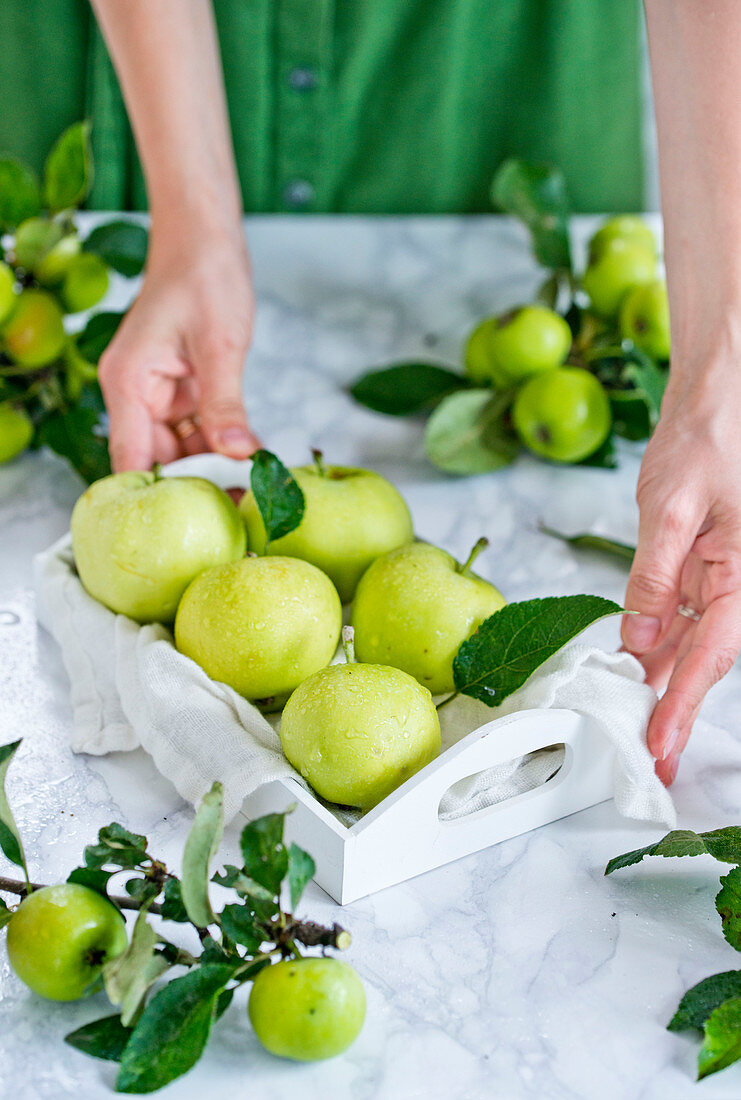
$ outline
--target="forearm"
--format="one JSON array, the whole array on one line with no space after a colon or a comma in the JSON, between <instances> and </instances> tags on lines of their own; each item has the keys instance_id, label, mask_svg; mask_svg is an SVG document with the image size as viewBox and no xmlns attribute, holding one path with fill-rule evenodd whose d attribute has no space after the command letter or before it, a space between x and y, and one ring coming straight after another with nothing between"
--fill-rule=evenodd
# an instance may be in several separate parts
<instances>
[{"instance_id":1,"label":"forearm","mask_svg":"<svg viewBox=\"0 0 741 1100\"><path fill-rule=\"evenodd\" d=\"M190 223L232 231L242 212L233 156L211 0L91 0L118 73L144 170L153 225L153 241L161 234L184 233Z\"/></svg>"},{"instance_id":2,"label":"forearm","mask_svg":"<svg viewBox=\"0 0 741 1100\"><path fill-rule=\"evenodd\" d=\"M738 93L741 67L741 4L736 0L646 0L657 126L667 275L672 323L672 381L669 391L705 388L717 371L738 370L738 357L741 352L741 99Z\"/></svg>"}]
</instances>

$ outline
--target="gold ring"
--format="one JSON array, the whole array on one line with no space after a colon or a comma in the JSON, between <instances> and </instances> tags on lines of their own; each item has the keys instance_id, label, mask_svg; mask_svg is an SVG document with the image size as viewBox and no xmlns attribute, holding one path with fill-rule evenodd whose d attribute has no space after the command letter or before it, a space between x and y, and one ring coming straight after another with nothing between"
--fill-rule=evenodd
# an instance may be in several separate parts
<instances>
[{"instance_id":1,"label":"gold ring","mask_svg":"<svg viewBox=\"0 0 741 1100\"><path fill-rule=\"evenodd\" d=\"M185 441L199 430L198 421L197 417L186 416L172 425L172 429L181 441Z\"/></svg>"},{"instance_id":2,"label":"gold ring","mask_svg":"<svg viewBox=\"0 0 741 1100\"><path fill-rule=\"evenodd\" d=\"M695 609L686 605L680 604L676 613L692 621L697 622L702 618L702 614Z\"/></svg>"}]
</instances>

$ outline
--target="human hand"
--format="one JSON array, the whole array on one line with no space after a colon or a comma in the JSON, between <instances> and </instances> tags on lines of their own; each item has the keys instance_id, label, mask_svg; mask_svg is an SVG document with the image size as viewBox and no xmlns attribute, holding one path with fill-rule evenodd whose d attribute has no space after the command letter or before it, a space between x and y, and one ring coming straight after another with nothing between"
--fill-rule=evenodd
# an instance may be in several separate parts
<instances>
[{"instance_id":1,"label":"human hand","mask_svg":"<svg viewBox=\"0 0 741 1100\"><path fill-rule=\"evenodd\" d=\"M738 397L729 391L728 380L720 381L707 371L691 386L683 382L668 388L659 425L645 452L637 489L640 516L638 546L625 597L625 607L640 614L625 616L622 627L623 646L642 660L649 683L659 691L667 687L652 716L647 734L649 749L657 759L656 772L667 786L674 781L682 753L707 690L731 669L741 649L741 438L738 425Z\"/></svg>"},{"instance_id":2,"label":"human hand","mask_svg":"<svg viewBox=\"0 0 741 1100\"><path fill-rule=\"evenodd\" d=\"M213 449L234 458L247 458L260 444L248 426L241 393L241 372L251 337L254 303L249 263L240 224L236 223L229 231L203 233L203 228L160 236L154 231L142 290L100 362L100 380L110 420L110 451L114 470L149 469L154 462L165 463L186 455Z\"/></svg>"}]
</instances>

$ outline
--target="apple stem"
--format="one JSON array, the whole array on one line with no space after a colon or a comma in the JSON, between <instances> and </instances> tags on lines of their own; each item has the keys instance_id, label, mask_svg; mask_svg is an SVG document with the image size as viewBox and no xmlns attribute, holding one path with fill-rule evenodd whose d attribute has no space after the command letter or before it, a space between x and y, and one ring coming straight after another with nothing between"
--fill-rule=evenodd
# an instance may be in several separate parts
<instances>
[{"instance_id":1,"label":"apple stem","mask_svg":"<svg viewBox=\"0 0 741 1100\"><path fill-rule=\"evenodd\" d=\"M312 448L311 452L316 469L320 477L326 478L328 475L323 459L323 453L320 449Z\"/></svg>"},{"instance_id":2,"label":"apple stem","mask_svg":"<svg viewBox=\"0 0 741 1100\"><path fill-rule=\"evenodd\" d=\"M436 710L440 711L439 710L447 704L458 697L460 696L460 692L456 691L451 694L445 698L436 705Z\"/></svg>"},{"instance_id":3,"label":"apple stem","mask_svg":"<svg viewBox=\"0 0 741 1100\"><path fill-rule=\"evenodd\" d=\"M342 629L342 644L347 664L356 663L355 649L354 644L354 631L353 627L349 625L345 625Z\"/></svg>"},{"instance_id":4,"label":"apple stem","mask_svg":"<svg viewBox=\"0 0 741 1100\"><path fill-rule=\"evenodd\" d=\"M154 481L156 482L163 479L162 469L162 465L158 462L153 464L151 471L154 477Z\"/></svg>"},{"instance_id":5,"label":"apple stem","mask_svg":"<svg viewBox=\"0 0 741 1100\"><path fill-rule=\"evenodd\" d=\"M470 575L471 567L481 552L489 546L489 540L485 537L480 537L473 547L465 563L459 567L458 571L462 576L466 577Z\"/></svg>"}]
</instances>

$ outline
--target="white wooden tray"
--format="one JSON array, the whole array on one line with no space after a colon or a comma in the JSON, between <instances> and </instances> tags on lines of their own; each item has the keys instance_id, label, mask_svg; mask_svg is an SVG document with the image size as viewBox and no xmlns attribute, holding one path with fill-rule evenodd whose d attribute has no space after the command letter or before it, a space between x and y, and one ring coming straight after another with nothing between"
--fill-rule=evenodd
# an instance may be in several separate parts
<instances>
[{"instance_id":1,"label":"white wooden tray","mask_svg":"<svg viewBox=\"0 0 741 1100\"><path fill-rule=\"evenodd\" d=\"M568 710L526 710L491 720L461 739L354 824L346 826L326 806L291 778L266 785L247 799L241 811L246 820L295 805L295 811L287 818L286 837L311 852L317 867L315 879L336 901L343 905L613 797L613 750L592 719ZM439 807L443 795L456 782L535 750L561 744L566 748L562 767L548 782L525 793L453 820L440 820ZM240 462L209 453L170 463L164 473L206 477L224 488L249 485L250 461Z\"/></svg>"},{"instance_id":2,"label":"white wooden tray","mask_svg":"<svg viewBox=\"0 0 741 1100\"><path fill-rule=\"evenodd\" d=\"M345 826L318 800L291 778L266 785L246 800L242 812L246 819L295 805L295 811L287 818L286 837L311 852L317 867L315 879L336 901L343 905L613 797L613 751L593 720L569 710L525 710L494 720L467 735L350 827ZM548 782L523 794L454 820L442 821L438 813L440 801L451 785L490 767L541 748L563 743L566 753L560 770Z\"/></svg>"}]
</instances>

